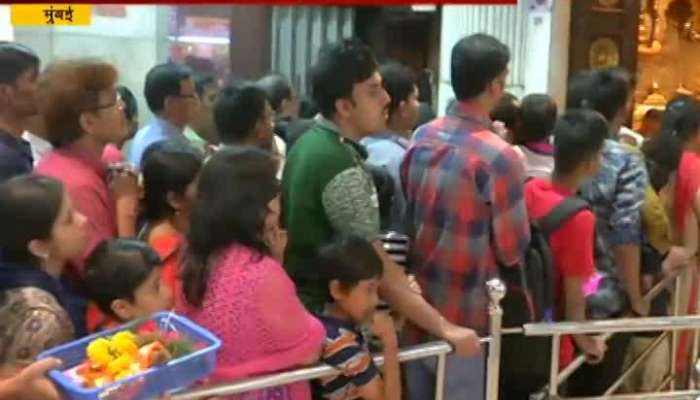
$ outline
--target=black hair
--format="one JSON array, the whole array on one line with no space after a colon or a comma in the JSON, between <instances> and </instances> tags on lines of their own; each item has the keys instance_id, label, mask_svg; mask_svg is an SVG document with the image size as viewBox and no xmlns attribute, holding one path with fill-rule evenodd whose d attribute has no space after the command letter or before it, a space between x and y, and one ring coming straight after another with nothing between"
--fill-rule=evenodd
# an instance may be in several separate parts
<instances>
[{"instance_id":1,"label":"black hair","mask_svg":"<svg viewBox=\"0 0 700 400\"><path fill-rule=\"evenodd\" d=\"M142 172L143 176L145 216L149 221L153 221L172 216L175 212L168 200L168 193L172 192L183 196L188 185L193 182L202 167L203 155L188 144L174 140L155 142L144 151Z\"/></svg>"},{"instance_id":2,"label":"black hair","mask_svg":"<svg viewBox=\"0 0 700 400\"><path fill-rule=\"evenodd\" d=\"M531 94L522 99L520 106L520 122L517 129L514 130L514 144L519 145L524 145L531 142L541 141L547 138L551 135L557 116L557 106L553 99L548 95L544 94Z\"/></svg>"},{"instance_id":3,"label":"black hair","mask_svg":"<svg viewBox=\"0 0 700 400\"><path fill-rule=\"evenodd\" d=\"M484 92L489 84L506 70L510 59L510 52L507 46L494 37L486 34L475 34L462 39L452 48L451 61L451 76L453 89L458 100L463 101L472 99Z\"/></svg>"},{"instance_id":4,"label":"black hair","mask_svg":"<svg viewBox=\"0 0 700 400\"><path fill-rule=\"evenodd\" d=\"M568 87L567 98L567 108L585 108L594 110L600 112L611 123L626 105L632 89L631 77L622 70L615 68L606 69L583 71L577 73L572 77Z\"/></svg>"},{"instance_id":5,"label":"black hair","mask_svg":"<svg viewBox=\"0 0 700 400\"><path fill-rule=\"evenodd\" d=\"M495 121L503 122L508 129L515 130L519 124L520 116L520 105L518 104L518 100L516 96L508 92L504 92L495 107L490 111L490 118Z\"/></svg>"},{"instance_id":6,"label":"black hair","mask_svg":"<svg viewBox=\"0 0 700 400\"><path fill-rule=\"evenodd\" d=\"M358 236L351 236L338 237L332 243L321 246L318 250L316 260L317 268L325 285L327 300L332 303L333 300L329 292L329 286L332 281L337 280L345 290L352 290L360 281L375 278L381 278L383 271L383 264L372 245L366 240Z\"/></svg>"},{"instance_id":7,"label":"black hair","mask_svg":"<svg viewBox=\"0 0 700 400\"><path fill-rule=\"evenodd\" d=\"M595 111L584 109L572 109L565 112L557 121L553 129L554 143L555 174L566 176L574 172L580 164L589 160L600 152L608 135L608 124L603 116Z\"/></svg>"},{"instance_id":8,"label":"black hair","mask_svg":"<svg viewBox=\"0 0 700 400\"><path fill-rule=\"evenodd\" d=\"M119 299L124 299L130 302L134 302L134 293L148 278L154 268L160 267L162 262L156 251L144 242L130 239L118 238L103 241L93 250L86 260L85 283L89 298L94 301L101 311L112 318L118 318L111 307L112 302Z\"/></svg>"},{"instance_id":9,"label":"black hair","mask_svg":"<svg viewBox=\"0 0 700 400\"><path fill-rule=\"evenodd\" d=\"M0 248L0 257L3 262L22 264L37 264L37 258L28 251L28 244L35 239L45 240L50 238L54 224L61 210L64 194L64 185L55 178L36 175L14 177L0 184Z\"/></svg>"},{"instance_id":10,"label":"black hair","mask_svg":"<svg viewBox=\"0 0 700 400\"><path fill-rule=\"evenodd\" d=\"M194 81L195 86L195 90L197 94L200 98L204 96L207 87L211 85L216 84L216 80L213 75L208 74L204 74L198 73L200 74L195 74Z\"/></svg>"},{"instance_id":11,"label":"black hair","mask_svg":"<svg viewBox=\"0 0 700 400\"><path fill-rule=\"evenodd\" d=\"M293 91L291 84L287 78L278 74L271 74L260 79L257 83L265 92L272 108L277 113L281 112L280 108L283 101L292 99Z\"/></svg>"},{"instance_id":12,"label":"black hair","mask_svg":"<svg viewBox=\"0 0 700 400\"><path fill-rule=\"evenodd\" d=\"M18 43L5 41L0 41L0 83L7 84L15 84L19 76L29 69L36 69L38 71L40 64L40 60L36 53L28 47Z\"/></svg>"},{"instance_id":13,"label":"black hair","mask_svg":"<svg viewBox=\"0 0 700 400\"><path fill-rule=\"evenodd\" d=\"M354 85L367 80L378 70L378 65L369 47L355 39L345 39L339 42L328 45L320 51L318 59L311 69L311 75L312 94L315 104L323 116L330 119L336 114L336 100L341 99L351 99Z\"/></svg>"},{"instance_id":14,"label":"black hair","mask_svg":"<svg viewBox=\"0 0 700 400\"><path fill-rule=\"evenodd\" d=\"M214 119L217 131L222 142L226 144L234 144L243 142L253 131L258 121L264 116L267 97L263 89L251 83L244 82L228 86L221 91L214 106Z\"/></svg>"},{"instance_id":15,"label":"black hair","mask_svg":"<svg viewBox=\"0 0 700 400\"><path fill-rule=\"evenodd\" d=\"M135 97L129 88L125 86L121 85L116 88L124 104L124 112L127 120L132 121L138 118L138 105Z\"/></svg>"},{"instance_id":16,"label":"black hair","mask_svg":"<svg viewBox=\"0 0 700 400\"><path fill-rule=\"evenodd\" d=\"M171 63L155 65L147 74L145 82L144 93L149 109L156 114L162 111L164 107L166 98L172 96L177 96L181 94L181 82L191 78L193 74L192 70L188 67L183 65Z\"/></svg>"},{"instance_id":17,"label":"black hair","mask_svg":"<svg viewBox=\"0 0 700 400\"><path fill-rule=\"evenodd\" d=\"M311 119L315 117L319 112L318 107L314 104L313 100L307 97L301 98L299 112L299 117L303 119Z\"/></svg>"},{"instance_id":18,"label":"black hair","mask_svg":"<svg viewBox=\"0 0 700 400\"><path fill-rule=\"evenodd\" d=\"M410 68L397 62L388 62L380 67L380 72L383 82L383 86L391 98L389 106L389 116L394 113L402 102L407 101L409 97L417 88L415 75Z\"/></svg>"},{"instance_id":19,"label":"black hair","mask_svg":"<svg viewBox=\"0 0 700 400\"><path fill-rule=\"evenodd\" d=\"M700 102L689 96L683 95L674 98L667 105L662 117L660 133L644 144L643 149L651 184L657 190L661 189L668 182L670 175L678 169L684 145L700 132Z\"/></svg>"},{"instance_id":20,"label":"black hair","mask_svg":"<svg viewBox=\"0 0 700 400\"><path fill-rule=\"evenodd\" d=\"M207 283L213 266L211 256L233 244L249 247L258 252L261 256L270 254L270 250L262 238L265 220L270 211L267 204L280 194L280 185L276 178L277 164L269 153L251 146L225 146L208 160L202 169L199 180L197 201L190 215L190 226L188 236L188 252L182 273L183 291L188 302L199 307L207 290Z\"/></svg>"},{"instance_id":21,"label":"black hair","mask_svg":"<svg viewBox=\"0 0 700 400\"><path fill-rule=\"evenodd\" d=\"M428 69L425 69L417 76L416 81L419 91L419 102L427 104L432 107L433 103L432 94L432 87L431 76L432 72Z\"/></svg>"}]
</instances>

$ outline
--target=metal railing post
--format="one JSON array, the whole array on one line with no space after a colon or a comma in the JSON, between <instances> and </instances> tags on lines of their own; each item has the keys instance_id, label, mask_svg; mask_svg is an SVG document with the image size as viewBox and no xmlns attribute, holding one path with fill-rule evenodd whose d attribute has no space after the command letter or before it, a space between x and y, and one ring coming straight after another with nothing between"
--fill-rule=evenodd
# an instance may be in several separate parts
<instances>
[{"instance_id":1,"label":"metal railing post","mask_svg":"<svg viewBox=\"0 0 700 400\"><path fill-rule=\"evenodd\" d=\"M446 364L447 354L440 354L437 358L436 382L435 395L435 400L443 400L444 396L445 384Z\"/></svg>"},{"instance_id":2,"label":"metal railing post","mask_svg":"<svg viewBox=\"0 0 700 400\"><path fill-rule=\"evenodd\" d=\"M560 340L561 336L557 334L552 336L551 360L550 365L549 395L549 399L554 399L558 398L558 392L559 380L558 376L559 368L560 346Z\"/></svg>"},{"instance_id":3,"label":"metal railing post","mask_svg":"<svg viewBox=\"0 0 700 400\"><path fill-rule=\"evenodd\" d=\"M690 360L691 366L688 370L688 389L692 390L696 388L696 379L697 377L695 368L695 364L698 360L699 346L699 338L698 334L700 333L696 328L692 332L692 336L693 338L691 356ZM695 312L697 313L700 308L700 296L697 296L696 303Z\"/></svg>"},{"instance_id":4,"label":"metal railing post","mask_svg":"<svg viewBox=\"0 0 700 400\"><path fill-rule=\"evenodd\" d=\"M503 311L500 304L506 293L506 288L502 281L495 279L487 281L487 290L490 300L489 309L491 342L488 347L487 372L486 400L497 400L499 391L500 360L502 319Z\"/></svg>"},{"instance_id":5,"label":"metal railing post","mask_svg":"<svg viewBox=\"0 0 700 400\"><path fill-rule=\"evenodd\" d=\"M671 355L670 372L669 374L672 378L670 382L670 391L674 391L676 386L676 372L677 354L679 342L679 331L672 331ZM680 316L681 275L680 273L675 279L674 285L673 302L673 307L672 316Z\"/></svg>"}]
</instances>

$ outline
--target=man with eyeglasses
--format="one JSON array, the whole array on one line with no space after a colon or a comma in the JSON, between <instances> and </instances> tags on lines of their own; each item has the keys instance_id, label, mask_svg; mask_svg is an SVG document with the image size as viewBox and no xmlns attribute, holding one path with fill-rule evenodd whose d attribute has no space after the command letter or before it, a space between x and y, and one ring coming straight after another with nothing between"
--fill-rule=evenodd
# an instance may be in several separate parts
<instances>
[{"instance_id":1,"label":"man with eyeglasses","mask_svg":"<svg viewBox=\"0 0 700 400\"><path fill-rule=\"evenodd\" d=\"M26 127L27 120L38 112L35 100L35 94L40 63L38 56L30 49L20 44L8 42L0 42L0 181L19 175L31 173L33 165L33 158L29 143L22 138L22 134Z\"/></svg>"},{"instance_id":2,"label":"man with eyeglasses","mask_svg":"<svg viewBox=\"0 0 700 400\"><path fill-rule=\"evenodd\" d=\"M199 102L191 69L183 65L168 63L157 65L150 70L146 76L144 92L148 106L154 115L154 119L137 133L129 149L129 161L137 167L140 166L144 152L151 145L157 142L173 139L188 142L183 132L185 128L192 120L197 110Z\"/></svg>"}]
</instances>

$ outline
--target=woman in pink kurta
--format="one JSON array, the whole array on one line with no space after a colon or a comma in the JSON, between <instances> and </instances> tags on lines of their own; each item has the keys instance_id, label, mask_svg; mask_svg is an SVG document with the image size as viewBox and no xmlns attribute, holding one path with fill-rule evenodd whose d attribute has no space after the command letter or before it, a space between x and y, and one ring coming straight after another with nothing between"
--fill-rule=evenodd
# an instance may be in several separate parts
<instances>
[{"instance_id":1,"label":"woman in pink kurta","mask_svg":"<svg viewBox=\"0 0 700 400\"><path fill-rule=\"evenodd\" d=\"M296 288L280 264L287 236L279 227L279 185L275 177L276 165L266 152L250 148L225 148L216 153L206 164L201 172L196 205L192 211L188 241L188 258L183 268L182 291L178 297L177 310L217 335L223 342L217 358L217 367L211 378L213 382L230 381L250 376L271 373L313 363L317 360L325 332L320 322L305 310L296 294ZM308 382L294 384L237 395L233 399L276 400L311 400Z\"/></svg>"}]
</instances>

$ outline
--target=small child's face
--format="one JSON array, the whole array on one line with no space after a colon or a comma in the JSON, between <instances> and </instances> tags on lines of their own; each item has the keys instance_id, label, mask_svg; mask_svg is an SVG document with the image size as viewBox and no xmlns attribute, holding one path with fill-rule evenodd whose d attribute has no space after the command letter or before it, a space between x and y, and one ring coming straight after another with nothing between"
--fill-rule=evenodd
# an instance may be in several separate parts
<instances>
[{"instance_id":1,"label":"small child's face","mask_svg":"<svg viewBox=\"0 0 700 400\"><path fill-rule=\"evenodd\" d=\"M342 310L350 316L355 323L360 324L370 322L379 303L379 296L378 291L380 283L380 278L374 278L361 281L354 287L348 291L341 290L335 299L336 305Z\"/></svg>"},{"instance_id":2,"label":"small child's face","mask_svg":"<svg viewBox=\"0 0 700 400\"><path fill-rule=\"evenodd\" d=\"M171 291L166 285L162 284L161 273L161 268L153 268L147 279L134 291L133 302L118 300L120 303L115 311L121 319L127 321L139 318L148 317L155 313L171 309L173 305L173 300Z\"/></svg>"}]
</instances>

